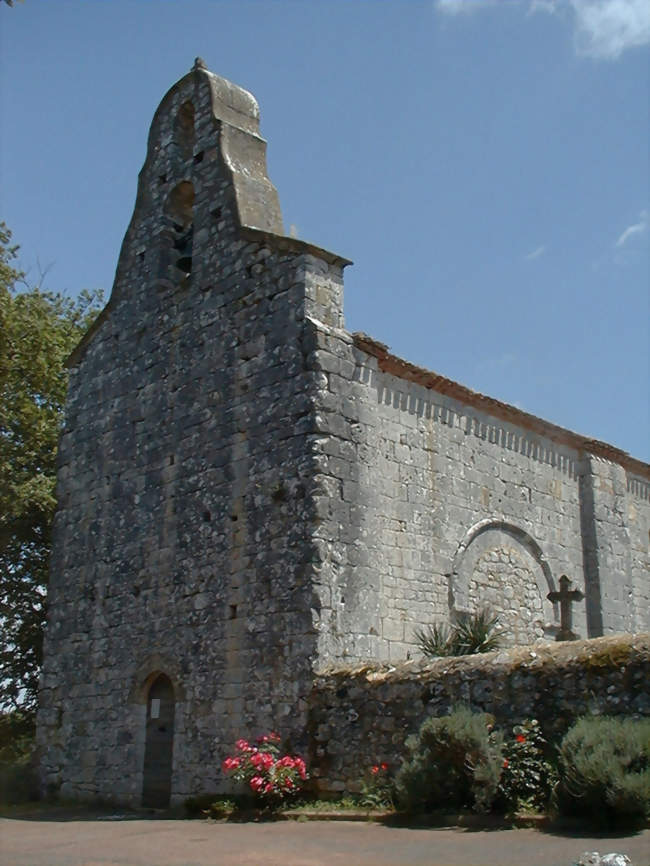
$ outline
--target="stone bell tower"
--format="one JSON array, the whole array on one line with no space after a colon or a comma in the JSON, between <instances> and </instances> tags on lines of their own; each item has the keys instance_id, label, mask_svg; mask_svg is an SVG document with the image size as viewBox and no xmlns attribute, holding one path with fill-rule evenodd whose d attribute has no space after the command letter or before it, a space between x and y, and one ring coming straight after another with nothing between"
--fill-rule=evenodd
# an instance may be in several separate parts
<instances>
[{"instance_id":1,"label":"stone bell tower","mask_svg":"<svg viewBox=\"0 0 650 866\"><path fill-rule=\"evenodd\" d=\"M133 215L123 242L111 297L96 323L70 359L70 387L59 457L58 499L38 728L43 786L62 795L161 806L219 786L218 766L234 739L272 725L299 746L305 730L305 704L322 629L318 538L319 510L312 443L317 433L313 395L321 375L312 363L312 319L326 326L342 326L342 272L346 259L284 235L277 193L266 174L265 141L260 137L258 105L250 93L211 73L198 58L192 70L167 92L153 119Z\"/></svg>"}]
</instances>

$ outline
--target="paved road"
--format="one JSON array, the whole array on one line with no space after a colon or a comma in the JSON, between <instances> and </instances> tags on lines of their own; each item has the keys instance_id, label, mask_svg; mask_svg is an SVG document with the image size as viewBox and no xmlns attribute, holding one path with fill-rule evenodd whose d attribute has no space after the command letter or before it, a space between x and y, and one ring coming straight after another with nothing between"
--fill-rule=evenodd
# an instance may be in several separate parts
<instances>
[{"instance_id":1,"label":"paved road","mask_svg":"<svg viewBox=\"0 0 650 866\"><path fill-rule=\"evenodd\" d=\"M3 818L0 822L0 866L571 866L584 851L628 853L634 866L650 866L650 829L629 837L600 839L562 836L525 829L509 830L409 829L354 822L292 822L232 824L169 820L22 820Z\"/></svg>"}]
</instances>

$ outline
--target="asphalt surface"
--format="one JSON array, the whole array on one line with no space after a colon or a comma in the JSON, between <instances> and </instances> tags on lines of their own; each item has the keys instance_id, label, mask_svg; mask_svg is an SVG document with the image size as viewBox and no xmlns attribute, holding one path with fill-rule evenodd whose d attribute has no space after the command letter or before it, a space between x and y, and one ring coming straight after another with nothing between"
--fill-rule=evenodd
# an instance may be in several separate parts
<instances>
[{"instance_id":1,"label":"asphalt surface","mask_svg":"<svg viewBox=\"0 0 650 866\"><path fill-rule=\"evenodd\" d=\"M571 866L586 851L626 853L635 866L650 866L650 829L631 836L599 838L576 835L562 835L528 829L503 830L433 829L411 829L345 821L285 822L234 824L176 820L121 820L111 817L83 820L0 818L0 866L325 866L499 866Z\"/></svg>"}]
</instances>

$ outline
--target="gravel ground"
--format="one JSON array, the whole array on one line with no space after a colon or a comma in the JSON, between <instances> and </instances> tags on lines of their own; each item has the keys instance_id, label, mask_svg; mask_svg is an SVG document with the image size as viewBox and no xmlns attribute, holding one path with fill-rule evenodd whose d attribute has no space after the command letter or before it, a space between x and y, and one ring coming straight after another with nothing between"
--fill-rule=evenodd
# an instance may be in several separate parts
<instances>
[{"instance_id":1,"label":"gravel ground","mask_svg":"<svg viewBox=\"0 0 650 866\"><path fill-rule=\"evenodd\" d=\"M112 815L81 820L54 816L45 820L41 817L0 818L0 866L186 866L369 866L570 866L586 851L627 853L634 866L650 866L650 829L631 836L599 838L543 832L531 829L494 830L394 828L376 824L341 821L285 822L230 824L201 821L122 819Z\"/></svg>"}]
</instances>

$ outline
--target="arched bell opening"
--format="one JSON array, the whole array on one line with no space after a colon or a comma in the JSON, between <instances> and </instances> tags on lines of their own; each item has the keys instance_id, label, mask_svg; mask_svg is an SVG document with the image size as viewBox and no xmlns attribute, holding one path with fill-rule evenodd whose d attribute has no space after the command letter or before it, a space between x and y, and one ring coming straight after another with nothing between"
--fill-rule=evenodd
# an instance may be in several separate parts
<instances>
[{"instance_id":1,"label":"arched bell opening","mask_svg":"<svg viewBox=\"0 0 650 866\"><path fill-rule=\"evenodd\" d=\"M181 106L176 117L174 133L174 138L178 151L179 155L183 161L189 160L193 154L195 136L194 107L190 101L186 101Z\"/></svg>"},{"instance_id":2,"label":"arched bell opening","mask_svg":"<svg viewBox=\"0 0 650 866\"><path fill-rule=\"evenodd\" d=\"M154 808L167 808L170 804L172 772L175 706L174 689L171 680L164 673L160 673L152 682L147 697L145 744L143 774L142 805Z\"/></svg>"},{"instance_id":3,"label":"arched bell opening","mask_svg":"<svg viewBox=\"0 0 650 866\"><path fill-rule=\"evenodd\" d=\"M194 191L193 184L189 181L181 181L169 194L165 202L164 213L168 227L167 232L171 246L171 264L185 277L190 276L192 269L193 223Z\"/></svg>"}]
</instances>

